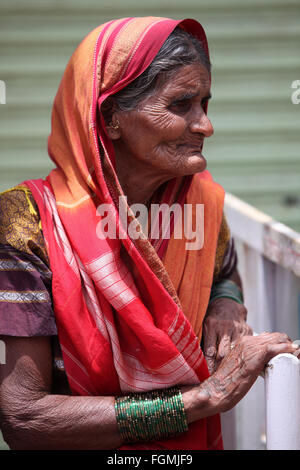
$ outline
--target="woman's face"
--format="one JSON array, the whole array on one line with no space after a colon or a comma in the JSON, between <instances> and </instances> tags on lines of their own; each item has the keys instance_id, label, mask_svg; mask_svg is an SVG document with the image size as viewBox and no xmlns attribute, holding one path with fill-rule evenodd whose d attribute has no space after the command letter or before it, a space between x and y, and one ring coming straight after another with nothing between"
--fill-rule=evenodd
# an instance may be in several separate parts
<instances>
[{"instance_id":1,"label":"woman's face","mask_svg":"<svg viewBox=\"0 0 300 470\"><path fill-rule=\"evenodd\" d=\"M213 126L203 110L204 106L210 97L210 85L209 74L206 68L198 63L181 67L175 75L167 81L162 83L155 93L140 103L137 109L128 112L118 111L114 113L113 119L119 121L119 131L113 135L114 144L117 160L120 158L137 171L166 179L178 176L190 175L204 170L206 166L206 161L202 154L202 149L204 138L213 135Z\"/></svg>"}]
</instances>

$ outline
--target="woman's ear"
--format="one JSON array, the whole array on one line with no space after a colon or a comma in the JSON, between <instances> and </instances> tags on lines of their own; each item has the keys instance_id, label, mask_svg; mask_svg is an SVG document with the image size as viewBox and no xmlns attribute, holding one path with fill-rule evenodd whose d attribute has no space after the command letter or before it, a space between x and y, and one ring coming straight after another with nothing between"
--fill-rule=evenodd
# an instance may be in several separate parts
<instances>
[{"instance_id":1,"label":"woman's ear","mask_svg":"<svg viewBox=\"0 0 300 470\"><path fill-rule=\"evenodd\" d=\"M119 139L121 135L120 131L119 122L116 116L118 109L115 101L113 97L109 97L101 104L101 111L105 122L106 128L107 133L110 139L115 140Z\"/></svg>"}]
</instances>

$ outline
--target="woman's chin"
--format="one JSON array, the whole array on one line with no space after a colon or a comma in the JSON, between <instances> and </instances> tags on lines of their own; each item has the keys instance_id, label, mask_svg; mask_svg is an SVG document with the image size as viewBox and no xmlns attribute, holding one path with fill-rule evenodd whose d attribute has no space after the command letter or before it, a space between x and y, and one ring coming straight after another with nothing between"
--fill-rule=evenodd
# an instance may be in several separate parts
<instances>
[{"instance_id":1,"label":"woman's chin","mask_svg":"<svg viewBox=\"0 0 300 470\"><path fill-rule=\"evenodd\" d=\"M204 156L199 152L199 153L191 155L188 159L187 164L187 168L189 172L188 174L193 174L201 172L205 170L207 166L207 162Z\"/></svg>"}]
</instances>

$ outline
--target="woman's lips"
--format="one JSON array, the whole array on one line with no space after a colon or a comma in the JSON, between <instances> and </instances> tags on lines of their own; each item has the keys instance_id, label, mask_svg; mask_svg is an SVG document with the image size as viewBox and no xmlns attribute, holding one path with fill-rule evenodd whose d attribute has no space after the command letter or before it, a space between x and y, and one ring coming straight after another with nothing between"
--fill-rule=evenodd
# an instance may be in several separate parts
<instances>
[{"instance_id":1,"label":"woman's lips","mask_svg":"<svg viewBox=\"0 0 300 470\"><path fill-rule=\"evenodd\" d=\"M198 151L202 151L203 145L203 141L200 142L202 143L196 142L198 143L189 143L189 142L182 144L179 145L179 147L183 147Z\"/></svg>"}]
</instances>

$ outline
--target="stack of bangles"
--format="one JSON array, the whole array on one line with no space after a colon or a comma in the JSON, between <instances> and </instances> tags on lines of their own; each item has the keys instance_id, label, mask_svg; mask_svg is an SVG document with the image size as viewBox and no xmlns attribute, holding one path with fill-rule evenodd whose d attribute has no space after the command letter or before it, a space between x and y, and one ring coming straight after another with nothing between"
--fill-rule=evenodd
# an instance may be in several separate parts
<instances>
[{"instance_id":1,"label":"stack of bangles","mask_svg":"<svg viewBox=\"0 0 300 470\"><path fill-rule=\"evenodd\" d=\"M222 298L228 298L242 304L244 303L243 293L236 283L228 279L225 279L221 281L213 284L211 291L210 299L209 304L210 304L217 299Z\"/></svg>"},{"instance_id":2,"label":"stack of bangles","mask_svg":"<svg viewBox=\"0 0 300 470\"><path fill-rule=\"evenodd\" d=\"M115 398L115 409L117 422L120 434L125 443L156 440L175 436L188 431L188 426L181 392L179 387L173 387L168 389L151 391L142 393L132 393L125 396L120 396ZM229 298L243 305L243 295L237 284L230 280L226 279L213 284L210 299L210 303L219 298Z\"/></svg>"},{"instance_id":3,"label":"stack of bangles","mask_svg":"<svg viewBox=\"0 0 300 470\"><path fill-rule=\"evenodd\" d=\"M168 389L149 391L151 392L129 394L125 396L115 397L115 408L118 427L122 438L125 443L130 443L144 441L158 440L164 438L172 437L188 431L188 428L181 391L178 387L173 387Z\"/></svg>"}]
</instances>

